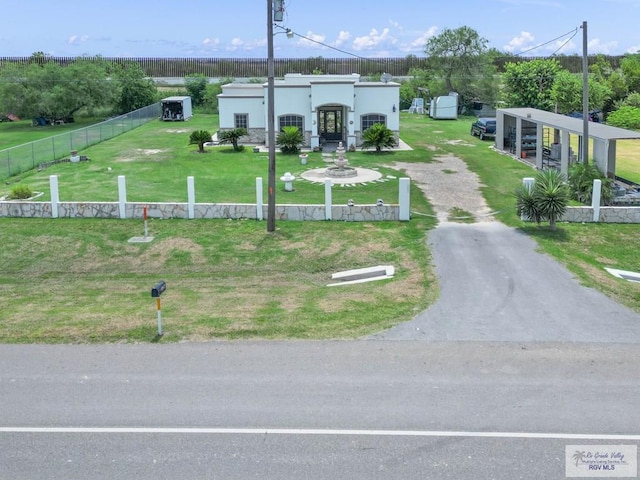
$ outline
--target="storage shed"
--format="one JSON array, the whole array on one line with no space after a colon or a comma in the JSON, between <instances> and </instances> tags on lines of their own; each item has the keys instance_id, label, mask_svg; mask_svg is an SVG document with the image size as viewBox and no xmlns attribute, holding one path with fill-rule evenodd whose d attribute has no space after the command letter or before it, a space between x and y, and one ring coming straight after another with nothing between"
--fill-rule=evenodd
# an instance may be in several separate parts
<instances>
[{"instance_id":1,"label":"storage shed","mask_svg":"<svg viewBox=\"0 0 640 480\"><path fill-rule=\"evenodd\" d=\"M192 116L192 106L191 97L187 96L172 96L161 100L162 115L160 120L167 121L184 121L190 119Z\"/></svg>"},{"instance_id":2,"label":"storage shed","mask_svg":"<svg viewBox=\"0 0 640 480\"><path fill-rule=\"evenodd\" d=\"M452 93L448 95L435 97L431 99L429 110L429 116L434 119L457 119L458 107L458 94Z\"/></svg>"}]
</instances>

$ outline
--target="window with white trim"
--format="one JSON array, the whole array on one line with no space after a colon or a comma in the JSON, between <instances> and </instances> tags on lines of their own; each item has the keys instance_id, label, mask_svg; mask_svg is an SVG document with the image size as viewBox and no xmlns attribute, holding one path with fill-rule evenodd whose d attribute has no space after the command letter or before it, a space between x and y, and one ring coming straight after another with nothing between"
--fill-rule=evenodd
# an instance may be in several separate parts
<instances>
[{"instance_id":1,"label":"window with white trim","mask_svg":"<svg viewBox=\"0 0 640 480\"><path fill-rule=\"evenodd\" d=\"M304 117L297 115L283 115L279 117L279 130L282 131L284 127L289 126L294 126L298 128L303 133L304 121Z\"/></svg>"},{"instance_id":2,"label":"window with white trim","mask_svg":"<svg viewBox=\"0 0 640 480\"><path fill-rule=\"evenodd\" d=\"M241 128L248 129L248 114L234 114L234 128Z\"/></svg>"},{"instance_id":3,"label":"window with white trim","mask_svg":"<svg viewBox=\"0 0 640 480\"><path fill-rule=\"evenodd\" d=\"M386 116L379 114L370 114L361 116L361 131L363 132L375 124L381 124L386 126Z\"/></svg>"}]
</instances>

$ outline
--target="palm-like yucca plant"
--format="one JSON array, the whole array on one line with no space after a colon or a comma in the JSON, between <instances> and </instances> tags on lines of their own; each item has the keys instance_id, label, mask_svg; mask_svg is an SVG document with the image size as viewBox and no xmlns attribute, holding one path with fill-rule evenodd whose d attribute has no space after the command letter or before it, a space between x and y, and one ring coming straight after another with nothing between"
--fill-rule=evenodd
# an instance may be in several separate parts
<instances>
[{"instance_id":1,"label":"palm-like yucca plant","mask_svg":"<svg viewBox=\"0 0 640 480\"><path fill-rule=\"evenodd\" d=\"M393 148L396 144L395 136L392 130L382 124L374 124L363 132L362 137L362 148L368 148L375 147L376 152L380 152L383 148Z\"/></svg>"},{"instance_id":2,"label":"palm-like yucca plant","mask_svg":"<svg viewBox=\"0 0 640 480\"><path fill-rule=\"evenodd\" d=\"M210 132L205 130L194 130L190 135L189 144L197 144L199 153L204 153L204 144L212 141L212 136Z\"/></svg>"},{"instance_id":3,"label":"palm-like yucca plant","mask_svg":"<svg viewBox=\"0 0 640 480\"><path fill-rule=\"evenodd\" d=\"M515 190L514 194L516 198L516 205L517 213L522 219L534 221L539 225L542 219L536 203L533 190L533 185L522 184Z\"/></svg>"},{"instance_id":4,"label":"palm-like yucca plant","mask_svg":"<svg viewBox=\"0 0 640 480\"><path fill-rule=\"evenodd\" d=\"M607 205L611 204L613 199L612 180L601 173L597 166L593 164L575 163L571 168L569 172L569 184L572 198L584 204L590 204L592 200L593 190L593 183L595 179L600 179L602 183L601 198L601 204Z\"/></svg>"},{"instance_id":5,"label":"palm-like yucca plant","mask_svg":"<svg viewBox=\"0 0 640 480\"><path fill-rule=\"evenodd\" d=\"M522 184L515 192L518 213L523 216L535 221L539 223L543 220L548 220L551 229L555 230L557 221L565 213L570 197L570 190L566 180L566 176L559 171L554 169L540 170L536 175L534 184L531 188Z\"/></svg>"},{"instance_id":6,"label":"palm-like yucca plant","mask_svg":"<svg viewBox=\"0 0 640 480\"><path fill-rule=\"evenodd\" d=\"M276 145L280 147L282 153L299 153L299 148L304 142L304 137L301 131L296 126L285 126L278 134L276 140Z\"/></svg>"},{"instance_id":7,"label":"palm-like yucca plant","mask_svg":"<svg viewBox=\"0 0 640 480\"><path fill-rule=\"evenodd\" d=\"M556 229L556 221L564 215L570 198L570 190L568 186L566 176L558 170L552 169L546 169L537 173L534 189L534 197L541 216L549 221L551 229Z\"/></svg>"},{"instance_id":8,"label":"palm-like yucca plant","mask_svg":"<svg viewBox=\"0 0 640 480\"><path fill-rule=\"evenodd\" d=\"M240 127L232 129L218 132L218 139L220 144L226 144L231 143L233 147L234 151L238 151L242 150L241 146L238 143L240 138L249 134L245 128Z\"/></svg>"}]
</instances>

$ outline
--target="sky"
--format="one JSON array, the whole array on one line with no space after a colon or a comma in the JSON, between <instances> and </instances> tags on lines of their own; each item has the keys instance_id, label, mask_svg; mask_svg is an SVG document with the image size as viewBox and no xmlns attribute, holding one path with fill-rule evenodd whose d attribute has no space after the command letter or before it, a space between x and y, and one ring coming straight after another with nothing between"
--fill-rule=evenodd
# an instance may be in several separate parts
<instances>
[{"instance_id":1,"label":"sky","mask_svg":"<svg viewBox=\"0 0 640 480\"><path fill-rule=\"evenodd\" d=\"M404 57L408 55L424 56L424 46L427 40L447 29L470 26L488 41L488 47L525 56L548 56L553 54L582 55L583 34L582 23L587 22L588 53L615 55L640 52L640 0L296 0L284 0L284 21L277 24L296 33L291 40L284 34L274 34L275 57L284 58L333 57ZM0 56L27 56L39 51L55 56L154 57L267 58L267 0L18 0L0 0Z\"/></svg>"}]
</instances>

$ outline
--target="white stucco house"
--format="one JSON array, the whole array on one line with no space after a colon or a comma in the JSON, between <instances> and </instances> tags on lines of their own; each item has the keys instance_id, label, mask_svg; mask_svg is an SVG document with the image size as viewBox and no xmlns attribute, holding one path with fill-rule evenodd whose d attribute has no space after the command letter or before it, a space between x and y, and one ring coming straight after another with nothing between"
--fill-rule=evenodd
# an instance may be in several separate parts
<instances>
[{"instance_id":1,"label":"white stucco house","mask_svg":"<svg viewBox=\"0 0 640 480\"><path fill-rule=\"evenodd\" d=\"M374 124L383 123L399 137L399 84L394 82L362 82L359 74L343 75L316 75L286 74L284 79L276 79L274 90L275 122L276 133L286 126L297 126L304 134L305 146L312 148L321 146L328 142L342 142L347 147L360 145L362 132ZM241 139L244 143L267 144L267 114L268 92L267 84L232 83L222 86L222 93L218 95L219 107L219 126L221 130L244 127L250 135Z\"/></svg>"}]
</instances>

